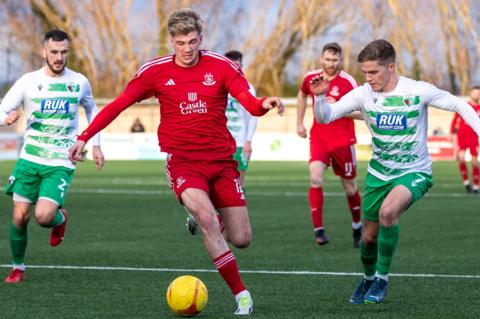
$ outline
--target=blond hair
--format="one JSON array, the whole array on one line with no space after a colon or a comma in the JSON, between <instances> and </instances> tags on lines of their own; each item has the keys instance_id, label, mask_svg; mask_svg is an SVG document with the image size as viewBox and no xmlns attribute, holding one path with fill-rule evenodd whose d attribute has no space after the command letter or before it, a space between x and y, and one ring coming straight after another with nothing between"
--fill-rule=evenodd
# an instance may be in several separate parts
<instances>
[{"instance_id":1,"label":"blond hair","mask_svg":"<svg viewBox=\"0 0 480 319\"><path fill-rule=\"evenodd\" d=\"M185 35L191 32L197 31L200 35L202 31L203 21L195 10L187 8L177 10L171 14L168 20L168 30L171 36L180 35Z\"/></svg>"}]
</instances>

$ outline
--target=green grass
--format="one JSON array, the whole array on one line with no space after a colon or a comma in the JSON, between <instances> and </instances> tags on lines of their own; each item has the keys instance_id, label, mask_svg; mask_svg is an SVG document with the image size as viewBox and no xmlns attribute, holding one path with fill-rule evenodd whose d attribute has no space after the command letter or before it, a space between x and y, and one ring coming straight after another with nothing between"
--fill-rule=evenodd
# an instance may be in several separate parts
<instances>
[{"instance_id":1,"label":"green grass","mask_svg":"<svg viewBox=\"0 0 480 319\"><path fill-rule=\"evenodd\" d=\"M306 163L253 162L247 176L247 195L254 237L252 245L247 250L234 250L241 270L336 272L349 275L245 273L241 276L255 300L254 318L473 318L480 316L480 254L478 230L480 224L479 197L465 194L455 163L434 163L434 188L402 216L400 242L392 267L393 274L425 274L452 275L443 277L416 277L392 276L386 301L383 305L348 305L348 298L361 276L353 274L362 271L358 251L352 248L350 218L340 184L330 171L326 174L325 224L332 242L323 248L314 244L308 205L308 172ZM80 165L68 196L66 207L71 215L65 242L57 248L51 248L48 243L49 232L32 221L29 226L29 244L26 265L122 267L214 270L198 236L189 236L184 225L186 214L168 188L164 174L163 162L150 161L120 162L109 161L102 173L95 172L92 163ZM25 281L17 286L0 283L0 318L173 318L166 304L165 293L169 282L179 275L189 273L202 278L209 291L209 303L199 318L232 318L235 305L227 287L218 274L213 272L70 269L32 268L27 269ZM11 219L11 199L3 194L0 198L0 264L9 265L8 225ZM15 162L0 162L0 179L5 183ZM363 190L366 163L359 163L359 186ZM0 271L2 279L9 270L5 265ZM453 275L475 275L475 278L457 278Z\"/></svg>"}]
</instances>

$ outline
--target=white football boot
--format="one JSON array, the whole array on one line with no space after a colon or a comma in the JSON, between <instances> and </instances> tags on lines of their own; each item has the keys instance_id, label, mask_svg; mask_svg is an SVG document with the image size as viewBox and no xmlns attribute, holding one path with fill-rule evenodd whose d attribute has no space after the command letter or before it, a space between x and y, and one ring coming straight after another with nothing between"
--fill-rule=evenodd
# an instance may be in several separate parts
<instances>
[{"instance_id":1,"label":"white football boot","mask_svg":"<svg viewBox=\"0 0 480 319\"><path fill-rule=\"evenodd\" d=\"M246 289L235 296L235 300L237 304L237 308L234 313L234 315L250 315L253 311L253 301L250 294Z\"/></svg>"}]
</instances>

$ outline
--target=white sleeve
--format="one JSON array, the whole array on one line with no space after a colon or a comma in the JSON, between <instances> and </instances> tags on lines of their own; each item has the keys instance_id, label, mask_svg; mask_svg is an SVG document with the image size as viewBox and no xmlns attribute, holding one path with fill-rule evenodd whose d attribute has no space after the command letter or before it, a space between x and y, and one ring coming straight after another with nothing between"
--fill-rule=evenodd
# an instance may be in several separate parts
<instances>
[{"instance_id":1,"label":"white sleeve","mask_svg":"<svg viewBox=\"0 0 480 319\"><path fill-rule=\"evenodd\" d=\"M468 103L446 91L439 89L433 85L425 83L428 91L427 95L429 100L428 104L436 108L449 111L456 112L459 114L476 133L480 137L480 119L478 115Z\"/></svg>"},{"instance_id":2,"label":"white sleeve","mask_svg":"<svg viewBox=\"0 0 480 319\"><path fill-rule=\"evenodd\" d=\"M98 112L98 109L94 100L90 83L86 77L84 83L82 86L83 90L82 95L80 100L80 104L82 105L85 110L86 117L89 124L93 121ZM92 137L92 145L96 146L100 146L100 133L98 133Z\"/></svg>"},{"instance_id":3,"label":"white sleeve","mask_svg":"<svg viewBox=\"0 0 480 319\"><path fill-rule=\"evenodd\" d=\"M258 119L256 116L252 116L249 112L245 110L246 120L246 141L252 141L254 133L255 133L257 127ZM249 83L250 88L249 90L252 95L256 97L256 92L253 86Z\"/></svg>"},{"instance_id":4,"label":"white sleeve","mask_svg":"<svg viewBox=\"0 0 480 319\"><path fill-rule=\"evenodd\" d=\"M9 113L13 111L19 107L23 103L24 97L24 92L25 94L24 87L25 87L23 83L25 80L25 76L23 76L19 79L15 83L6 94L2 100L0 106L0 125L5 125L5 120Z\"/></svg>"},{"instance_id":5,"label":"white sleeve","mask_svg":"<svg viewBox=\"0 0 480 319\"><path fill-rule=\"evenodd\" d=\"M363 87L359 87L352 90L345 95L338 101L336 103L330 104L326 101L326 95L315 96L314 103L314 114L316 119L318 123L329 123L345 116L353 111L361 110L362 102L360 91Z\"/></svg>"}]
</instances>

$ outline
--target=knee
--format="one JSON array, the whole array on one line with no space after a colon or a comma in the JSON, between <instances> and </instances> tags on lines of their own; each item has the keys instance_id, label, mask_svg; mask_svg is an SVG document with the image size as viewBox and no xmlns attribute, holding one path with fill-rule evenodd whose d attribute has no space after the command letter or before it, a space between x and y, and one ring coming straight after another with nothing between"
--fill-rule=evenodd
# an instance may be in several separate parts
<instances>
[{"instance_id":1,"label":"knee","mask_svg":"<svg viewBox=\"0 0 480 319\"><path fill-rule=\"evenodd\" d=\"M319 174L312 174L310 177L310 182L312 187L316 187L316 188L324 186L323 185L323 177Z\"/></svg>"},{"instance_id":2,"label":"knee","mask_svg":"<svg viewBox=\"0 0 480 319\"><path fill-rule=\"evenodd\" d=\"M377 235L372 234L365 232L362 235L362 242L363 242L365 246L370 247L375 246L377 243Z\"/></svg>"},{"instance_id":3,"label":"knee","mask_svg":"<svg viewBox=\"0 0 480 319\"><path fill-rule=\"evenodd\" d=\"M55 216L56 210L52 211L52 210L40 207L37 206L35 210L35 218L38 224L43 227L47 227L51 224L53 219Z\"/></svg>"},{"instance_id":4,"label":"knee","mask_svg":"<svg viewBox=\"0 0 480 319\"><path fill-rule=\"evenodd\" d=\"M230 243L234 245L237 248L244 249L242 248L247 248L250 244L252 240L252 234L251 230L246 230L240 234L235 235L237 236L232 236L228 239L230 239Z\"/></svg>"},{"instance_id":5,"label":"knee","mask_svg":"<svg viewBox=\"0 0 480 319\"><path fill-rule=\"evenodd\" d=\"M356 194L357 190L357 189L356 185L352 185L348 184L345 187L345 193L347 197L352 197Z\"/></svg>"},{"instance_id":6,"label":"knee","mask_svg":"<svg viewBox=\"0 0 480 319\"><path fill-rule=\"evenodd\" d=\"M13 215L13 222L16 227L20 228L24 228L27 224L30 218L30 215L28 211L14 210Z\"/></svg>"},{"instance_id":7,"label":"knee","mask_svg":"<svg viewBox=\"0 0 480 319\"><path fill-rule=\"evenodd\" d=\"M397 213L393 208L389 206L385 206L380 209L379 216L380 220L380 224L386 227L391 227L397 223Z\"/></svg>"}]
</instances>

